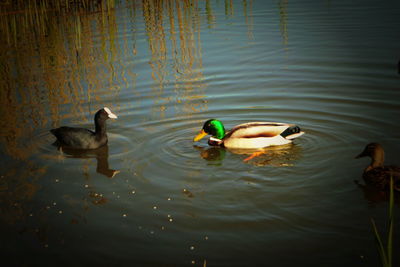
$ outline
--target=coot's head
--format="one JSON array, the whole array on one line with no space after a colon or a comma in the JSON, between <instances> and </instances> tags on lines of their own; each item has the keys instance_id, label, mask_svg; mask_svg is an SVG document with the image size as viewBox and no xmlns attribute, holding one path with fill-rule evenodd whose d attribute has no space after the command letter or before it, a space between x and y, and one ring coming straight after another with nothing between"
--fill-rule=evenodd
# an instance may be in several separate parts
<instances>
[{"instance_id":1,"label":"coot's head","mask_svg":"<svg viewBox=\"0 0 400 267\"><path fill-rule=\"evenodd\" d=\"M110 109L106 107L105 107L101 109L95 114L95 120L102 120L104 121L110 118L115 119L117 119L117 116L113 113L112 113Z\"/></svg>"}]
</instances>

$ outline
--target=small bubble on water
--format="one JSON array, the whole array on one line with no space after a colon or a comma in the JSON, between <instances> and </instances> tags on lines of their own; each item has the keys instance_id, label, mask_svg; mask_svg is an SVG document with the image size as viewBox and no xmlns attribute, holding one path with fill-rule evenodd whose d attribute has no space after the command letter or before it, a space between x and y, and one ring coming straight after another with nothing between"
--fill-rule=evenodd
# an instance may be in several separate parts
<instances>
[{"instance_id":1,"label":"small bubble on water","mask_svg":"<svg viewBox=\"0 0 400 267\"><path fill-rule=\"evenodd\" d=\"M134 194L136 193L134 189L131 193Z\"/></svg>"},{"instance_id":2,"label":"small bubble on water","mask_svg":"<svg viewBox=\"0 0 400 267\"><path fill-rule=\"evenodd\" d=\"M172 222L173 220L174 219L170 218L169 221Z\"/></svg>"},{"instance_id":3,"label":"small bubble on water","mask_svg":"<svg viewBox=\"0 0 400 267\"><path fill-rule=\"evenodd\" d=\"M127 217L127 214L124 214L121 216L126 217Z\"/></svg>"},{"instance_id":4,"label":"small bubble on water","mask_svg":"<svg viewBox=\"0 0 400 267\"><path fill-rule=\"evenodd\" d=\"M171 199L172 198L168 197L167 200L170 201Z\"/></svg>"},{"instance_id":5,"label":"small bubble on water","mask_svg":"<svg viewBox=\"0 0 400 267\"><path fill-rule=\"evenodd\" d=\"M171 215L169 214L166 216L169 218L171 218Z\"/></svg>"},{"instance_id":6,"label":"small bubble on water","mask_svg":"<svg viewBox=\"0 0 400 267\"><path fill-rule=\"evenodd\" d=\"M153 229L151 232L150 230L150 234L154 234L154 233Z\"/></svg>"},{"instance_id":7,"label":"small bubble on water","mask_svg":"<svg viewBox=\"0 0 400 267\"><path fill-rule=\"evenodd\" d=\"M83 187L88 188L90 186L87 184Z\"/></svg>"},{"instance_id":8,"label":"small bubble on water","mask_svg":"<svg viewBox=\"0 0 400 267\"><path fill-rule=\"evenodd\" d=\"M190 246L190 250L194 250L196 248L194 246Z\"/></svg>"},{"instance_id":9,"label":"small bubble on water","mask_svg":"<svg viewBox=\"0 0 400 267\"><path fill-rule=\"evenodd\" d=\"M157 206L154 206L153 209L156 210L157 208Z\"/></svg>"},{"instance_id":10,"label":"small bubble on water","mask_svg":"<svg viewBox=\"0 0 400 267\"><path fill-rule=\"evenodd\" d=\"M32 217L33 215L34 214L30 213L29 216Z\"/></svg>"},{"instance_id":11,"label":"small bubble on water","mask_svg":"<svg viewBox=\"0 0 400 267\"><path fill-rule=\"evenodd\" d=\"M64 212L61 210L60 209L58 213L61 214Z\"/></svg>"},{"instance_id":12,"label":"small bubble on water","mask_svg":"<svg viewBox=\"0 0 400 267\"><path fill-rule=\"evenodd\" d=\"M193 264L195 264L195 261L193 260L190 262Z\"/></svg>"},{"instance_id":13,"label":"small bubble on water","mask_svg":"<svg viewBox=\"0 0 400 267\"><path fill-rule=\"evenodd\" d=\"M55 182L58 183L59 181L59 179L55 179Z\"/></svg>"},{"instance_id":14,"label":"small bubble on water","mask_svg":"<svg viewBox=\"0 0 400 267\"><path fill-rule=\"evenodd\" d=\"M205 236L205 240L208 240L208 236Z\"/></svg>"},{"instance_id":15,"label":"small bubble on water","mask_svg":"<svg viewBox=\"0 0 400 267\"><path fill-rule=\"evenodd\" d=\"M53 205L56 206L58 204L55 202L53 202Z\"/></svg>"}]
</instances>

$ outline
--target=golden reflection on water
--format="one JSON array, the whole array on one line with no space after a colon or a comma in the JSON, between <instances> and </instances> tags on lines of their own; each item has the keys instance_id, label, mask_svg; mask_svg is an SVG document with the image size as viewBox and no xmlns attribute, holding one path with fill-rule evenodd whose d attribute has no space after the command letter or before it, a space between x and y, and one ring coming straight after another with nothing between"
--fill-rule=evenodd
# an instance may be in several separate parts
<instances>
[{"instance_id":1,"label":"golden reflection on water","mask_svg":"<svg viewBox=\"0 0 400 267\"><path fill-rule=\"evenodd\" d=\"M158 1L143 0L143 15L145 22L151 56L149 63L152 69L151 75L154 82L152 88L154 100L153 113L158 114L161 118L164 117L169 104L173 104L175 110L183 111L184 113L189 115L194 112L199 112L206 108L206 102L202 101L204 97L204 89L205 85L203 81L201 48L200 35L200 23L198 1ZM167 96L164 91L166 86L170 86L171 75L172 77L175 96ZM164 29L166 20L169 24L169 31Z\"/></svg>"},{"instance_id":2,"label":"golden reflection on water","mask_svg":"<svg viewBox=\"0 0 400 267\"><path fill-rule=\"evenodd\" d=\"M3 117L0 121L0 145L8 161L14 161L7 170L1 170L0 193L2 219L11 223L22 219L30 213L25 207L33 198L39 188L36 180L46 175L47 167L40 166L31 158L45 142L52 143L46 136L41 142L37 140L41 133L58 126L69 120L71 124L92 121L92 115L98 106L114 107L113 103L117 102L117 108L125 105L129 107L134 104L122 100L121 93L125 89L137 96L139 91L136 87L137 72L135 64L127 65L123 59L131 54L133 58L146 53L137 46L136 37L142 14L150 53L149 65L151 69L152 85L151 92L153 116L162 119L170 108L174 114L183 114L187 116L207 109L203 68L201 38L202 8L206 9L206 22L210 28L214 27L216 19L213 10L213 2L192 0L178 1L155 1L147 0L130 2L126 9L129 19L118 23L114 1L84 1L80 4L76 2L42 0L44 1L13 1L5 2L0 5L0 34L6 37L0 39L0 87L0 113ZM96 157L98 172L110 177L114 176L117 171L108 168L107 157ZM243 6L249 36L252 36L252 1L244 1ZM225 17L234 17L234 1L225 1ZM94 204L103 204L107 202L102 200L99 193L92 191L89 196ZM95 164L94 159L88 159L83 166L83 172L88 176L89 166ZM127 29L131 30L129 34L120 34Z\"/></svg>"},{"instance_id":3,"label":"golden reflection on water","mask_svg":"<svg viewBox=\"0 0 400 267\"><path fill-rule=\"evenodd\" d=\"M244 0L243 3L243 7L246 25L247 25L247 32L249 41L254 39L253 30L253 26L254 24L252 11L253 9L253 0L250 0L248 4L246 0Z\"/></svg>"},{"instance_id":4,"label":"golden reflection on water","mask_svg":"<svg viewBox=\"0 0 400 267\"><path fill-rule=\"evenodd\" d=\"M288 0L280 0L279 4L280 24L280 29L283 41L283 43L286 47L288 44L288 31L287 27L288 23L288 16L287 12Z\"/></svg>"}]
</instances>

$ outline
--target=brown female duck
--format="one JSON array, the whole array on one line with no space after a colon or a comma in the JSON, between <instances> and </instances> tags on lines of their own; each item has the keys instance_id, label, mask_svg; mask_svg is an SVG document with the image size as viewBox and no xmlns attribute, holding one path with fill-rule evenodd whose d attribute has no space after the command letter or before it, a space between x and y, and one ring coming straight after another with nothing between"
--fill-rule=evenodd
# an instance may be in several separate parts
<instances>
[{"instance_id":1,"label":"brown female duck","mask_svg":"<svg viewBox=\"0 0 400 267\"><path fill-rule=\"evenodd\" d=\"M390 177L393 177L394 187L395 191L400 191L400 167L396 166L384 166L384 151L381 145L377 143L369 143L365 148L363 152L359 154L356 158L366 157L367 156L371 158L372 160L369 166L366 167L363 173L363 176L365 183L373 186L381 190L388 190L390 187Z\"/></svg>"}]
</instances>

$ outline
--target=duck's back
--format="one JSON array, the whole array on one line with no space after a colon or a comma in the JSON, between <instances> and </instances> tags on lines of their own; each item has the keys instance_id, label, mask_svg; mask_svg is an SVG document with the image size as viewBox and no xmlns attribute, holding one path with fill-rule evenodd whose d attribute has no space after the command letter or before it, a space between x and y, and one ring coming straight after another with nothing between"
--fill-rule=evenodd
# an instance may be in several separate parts
<instances>
[{"instance_id":1,"label":"duck's back","mask_svg":"<svg viewBox=\"0 0 400 267\"><path fill-rule=\"evenodd\" d=\"M246 123L235 126L232 130L227 133L226 138L247 138L268 137L273 137L278 135L288 128L290 125L282 123L270 122L249 122L251 123Z\"/></svg>"},{"instance_id":2,"label":"duck's back","mask_svg":"<svg viewBox=\"0 0 400 267\"><path fill-rule=\"evenodd\" d=\"M370 170L364 172L363 177L366 183L372 185L381 190L388 190L390 187L390 179L392 176L394 183L394 187L396 190L400 190L400 167L396 166L385 166L381 167L377 167Z\"/></svg>"},{"instance_id":3,"label":"duck's back","mask_svg":"<svg viewBox=\"0 0 400 267\"><path fill-rule=\"evenodd\" d=\"M107 137L98 140L94 132L90 130L82 128L68 127L64 126L62 127L50 130L51 133L56 137L58 141L61 145L71 147L69 148L86 149L92 149L97 148L107 143Z\"/></svg>"}]
</instances>

